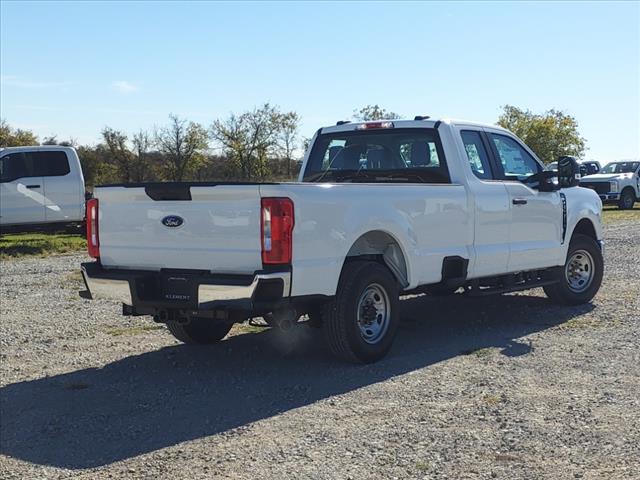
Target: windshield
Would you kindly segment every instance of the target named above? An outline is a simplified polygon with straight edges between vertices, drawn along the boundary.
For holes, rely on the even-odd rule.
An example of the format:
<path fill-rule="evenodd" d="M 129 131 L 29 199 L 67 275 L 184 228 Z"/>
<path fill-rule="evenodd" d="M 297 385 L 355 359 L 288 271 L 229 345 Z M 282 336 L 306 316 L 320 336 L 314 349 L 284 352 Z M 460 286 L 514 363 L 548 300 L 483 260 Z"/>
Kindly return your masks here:
<path fill-rule="evenodd" d="M 610 174 L 633 173 L 637 170 L 640 165 L 640 162 L 614 162 L 606 165 L 599 173 Z"/>
<path fill-rule="evenodd" d="M 415 129 L 389 129 L 361 130 L 324 134 L 318 136 L 311 151 L 303 179 L 309 182 L 338 182 L 342 181 L 387 182 L 449 183 L 449 177 L 438 135 L 434 129 L 419 128 Z"/>

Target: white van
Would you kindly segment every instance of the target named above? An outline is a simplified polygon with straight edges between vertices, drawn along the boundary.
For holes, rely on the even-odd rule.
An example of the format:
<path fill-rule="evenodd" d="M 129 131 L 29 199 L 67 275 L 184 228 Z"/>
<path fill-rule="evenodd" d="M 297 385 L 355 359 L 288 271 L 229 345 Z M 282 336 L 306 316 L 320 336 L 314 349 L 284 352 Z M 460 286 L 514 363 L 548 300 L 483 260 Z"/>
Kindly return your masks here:
<path fill-rule="evenodd" d="M 83 175 L 79 159 L 75 149 L 69 147 L 53 146 L 30 147 L 13 147 L 0 149 L 0 227 L 5 229 L 32 227 L 68 226 L 82 224 L 85 216 L 85 188 Z"/>

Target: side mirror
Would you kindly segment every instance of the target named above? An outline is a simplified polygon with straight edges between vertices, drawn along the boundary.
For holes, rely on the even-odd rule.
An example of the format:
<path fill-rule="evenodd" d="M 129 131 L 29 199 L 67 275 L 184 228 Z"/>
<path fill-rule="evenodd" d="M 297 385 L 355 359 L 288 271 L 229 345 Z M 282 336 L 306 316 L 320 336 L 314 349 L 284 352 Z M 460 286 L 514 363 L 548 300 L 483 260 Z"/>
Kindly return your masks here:
<path fill-rule="evenodd" d="M 551 170 L 552 171 L 546 170 L 538 173 L 529 178 L 529 182 L 533 181 L 534 183 L 537 182 L 537 185 L 533 185 L 532 188 L 534 188 L 541 192 L 551 192 L 559 190 L 561 188 L 559 184 L 558 177 L 558 172 Z"/>
<path fill-rule="evenodd" d="M 580 166 L 575 157 L 567 156 L 559 157 L 558 164 L 558 179 L 561 188 L 568 188 L 578 186 L 581 178 L 580 170 Z"/>
<path fill-rule="evenodd" d="M 561 188 L 558 181 L 558 173 L 553 170 L 543 170 L 526 178 L 524 181 L 530 188 L 535 189 L 541 192 L 551 192 L 559 190 Z"/>

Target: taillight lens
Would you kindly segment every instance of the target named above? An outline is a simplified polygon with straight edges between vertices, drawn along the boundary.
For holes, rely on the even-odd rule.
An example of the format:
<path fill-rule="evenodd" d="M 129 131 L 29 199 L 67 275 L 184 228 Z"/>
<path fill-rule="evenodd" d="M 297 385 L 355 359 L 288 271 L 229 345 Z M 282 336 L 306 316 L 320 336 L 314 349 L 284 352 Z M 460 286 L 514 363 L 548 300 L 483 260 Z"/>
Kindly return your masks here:
<path fill-rule="evenodd" d="M 265 197 L 261 201 L 262 262 L 269 265 L 278 264 L 290 264 L 292 257 L 292 235 L 294 224 L 294 207 L 293 202 L 290 198 L 270 197 Z"/>
<path fill-rule="evenodd" d="M 88 200 L 86 204 L 86 229 L 88 253 L 92 258 L 100 258 L 99 243 L 98 216 L 98 199 L 93 198 Z"/>

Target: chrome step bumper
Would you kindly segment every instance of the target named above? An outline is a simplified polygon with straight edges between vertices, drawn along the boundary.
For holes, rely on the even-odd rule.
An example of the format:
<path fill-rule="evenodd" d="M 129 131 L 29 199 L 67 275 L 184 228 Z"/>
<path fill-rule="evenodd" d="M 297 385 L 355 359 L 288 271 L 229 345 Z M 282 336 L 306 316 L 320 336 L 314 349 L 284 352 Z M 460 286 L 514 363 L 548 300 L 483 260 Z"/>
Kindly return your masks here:
<path fill-rule="evenodd" d="M 291 296 L 291 271 L 257 272 L 252 275 L 223 275 L 182 272 L 162 272 L 114 269 L 105 269 L 96 262 L 82 264 L 81 271 L 87 290 L 79 293 L 82 298 L 112 300 L 131 306 L 144 306 L 162 308 L 193 308 L 204 309 L 215 307 L 217 303 L 229 302 L 273 301 Z M 180 293 L 167 292 L 166 280 L 173 281 L 181 287 Z"/>

